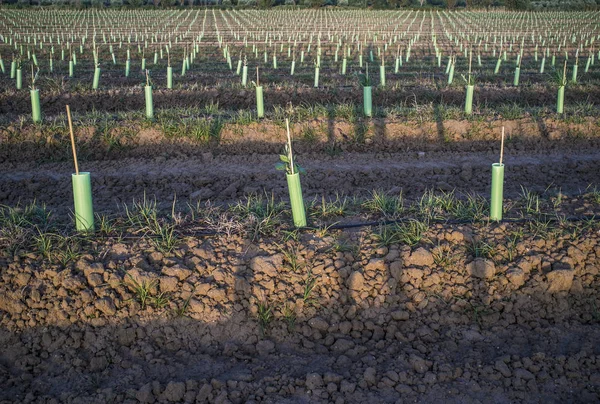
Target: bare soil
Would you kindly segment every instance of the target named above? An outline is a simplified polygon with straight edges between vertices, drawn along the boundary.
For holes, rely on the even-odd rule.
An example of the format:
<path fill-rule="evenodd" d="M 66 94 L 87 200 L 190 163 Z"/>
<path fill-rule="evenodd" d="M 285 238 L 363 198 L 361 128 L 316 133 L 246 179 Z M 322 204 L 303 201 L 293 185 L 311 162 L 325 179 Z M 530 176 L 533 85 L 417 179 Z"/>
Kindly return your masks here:
<path fill-rule="evenodd" d="M 368 230 L 333 232 L 323 237 L 304 232 L 298 241 L 265 240 L 254 242 L 239 236 L 221 236 L 207 239 L 185 238 L 170 256 L 161 254 L 146 240 L 92 242 L 90 253 L 65 266 L 53 263 L 33 252 L 0 258 L 3 270 L 0 288 L 0 403 L 32 402 L 278 402 L 297 403 L 330 402 L 484 402 L 597 402 L 600 396 L 599 299 L 598 295 L 600 258 L 597 225 L 575 236 L 559 235 L 544 239 L 531 234 L 523 224 L 484 226 L 435 225 L 428 232 L 429 243 L 377 247 Z M 496 252 L 488 258 L 475 257 L 467 246 L 478 240 L 494 244 Z M 507 238 L 526 230 L 511 259 L 504 256 Z M 292 267 L 280 248 L 296 251 L 297 266 Z M 443 264 L 436 258 L 440 248 L 449 250 L 453 259 Z M 335 251 L 336 239 L 357 247 L 350 251 Z M 138 285 L 148 285 L 148 299 L 142 302 Z M 305 294 L 306 284 L 315 286 Z"/>

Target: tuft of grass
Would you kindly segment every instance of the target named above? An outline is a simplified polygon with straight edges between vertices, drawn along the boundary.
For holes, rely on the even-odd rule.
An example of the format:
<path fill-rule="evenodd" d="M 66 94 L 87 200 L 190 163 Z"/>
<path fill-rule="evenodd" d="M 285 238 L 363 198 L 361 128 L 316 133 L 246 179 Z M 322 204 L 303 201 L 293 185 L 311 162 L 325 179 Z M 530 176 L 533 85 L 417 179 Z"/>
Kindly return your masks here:
<path fill-rule="evenodd" d="M 485 218 L 487 215 L 487 207 L 488 205 L 486 201 L 483 197 L 469 194 L 465 200 L 456 200 L 456 202 L 452 208 L 452 213 L 457 219 L 462 220 L 476 221 Z"/>
<path fill-rule="evenodd" d="M 170 253 L 174 249 L 178 242 L 178 238 L 175 230 L 177 224 L 167 222 L 166 219 L 158 217 L 158 210 L 156 204 L 156 200 L 149 200 L 144 193 L 143 199 L 139 201 L 134 200 L 131 209 L 125 204 L 125 209 L 129 224 L 134 227 L 138 227 L 140 231 L 150 235 L 150 240 L 158 250 L 166 254 Z"/>
<path fill-rule="evenodd" d="M 38 251 L 43 257 L 47 259 L 51 259 L 51 254 L 53 251 L 55 243 L 54 242 L 54 235 L 52 234 L 42 232 L 38 230 L 38 235 L 34 236 L 34 242 L 36 247 Z"/>
<path fill-rule="evenodd" d="M 528 223 L 529 229 L 535 239 L 537 237 L 544 240 L 553 239 L 557 236 L 558 228 L 553 227 L 553 222 L 552 218 L 547 215 L 542 214 L 538 214 L 531 218 L 531 219 Z"/>
<path fill-rule="evenodd" d="M 290 303 L 286 302 L 283 307 L 282 312 L 283 317 L 286 324 L 289 332 L 293 332 L 295 328 L 296 320 L 296 315 L 294 310 Z"/>
<path fill-rule="evenodd" d="M 315 143 L 318 139 L 318 135 L 316 130 L 312 127 L 307 125 L 302 130 L 301 134 L 301 138 L 305 141 L 309 143 Z"/>
<path fill-rule="evenodd" d="M 232 118 L 231 122 L 234 124 L 239 125 L 248 125 L 252 123 L 256 122 L 256 120 L 252 114 L 252 112 L 248 110 L 239 110 Z"/>
<path fill-rule="evenodd" d="M 127 274 L 133 285 L 134 292 L 139 303 L 142 309 L 145 309 L 151 297 L 151 293 L 152 289 L 156 287 L 158 282 L 155 280 L 148 282 L 145 280 L 141 282 L 137 282 L 130 274 Z"/>
<path fill-rule="evenodd" d="M 412 219 L 404 223 L 385 226 L 380 226 L 379 232 L 374 234 L 376 240 L 380 246 L 388 246 L 392 244 L 397 244 L 401 243 L 410 246 L 414 246 L 422 242 L 426 242 L 430 241 L 424 236 L 429 227 L 428 222 Z"/>
<path fill-rule="evenodd" d="M 409 221 L 398 226 L 398 235 L 400 242 L 408 245 L 412 246 L 416 245 L 421 242 L 426 242 L 430 241 L 425 237 L 425 234 L 429 228 L 429 224 L 424 221 L 414 220 L 409 220 Z"/>
<path fill-rule="evenodd" d="M 301 268 L 301 264 L 299 261 L 296 249 L 292 246 L 288 248 L 284 248 L 283 246 L 277 245 L 283 255 L 283 260 L 285 265 L 293 272 L 297 272 Z"/>
<path fill-rule="evenodd" d="M 467 251 L 475 258 L 484 258 L 491 259 L 495 253 L 494 247 L 487 243 L 482 240 L 474 240 L 469 244 L 467 246 Z"/>
<path fill-rule="evenodd" d="M 260 330 L 263 335 L 271 323 L 273 319 L 273 312 L 272 308 L 266 300 L 262 300 L 257 303 L 257 314 L 259 326 Z"/>
<path fill-rule="evenodd" d="M 167 306 L 170 301 L 169 295 L 165 292 L 161 292 L 161 293 L 157 295 L 152 298 L 152 302 L 154 307 L 161 309 Z"/>
<path fill-rule="evenodd" d="M 384 216 L 390 218 L 397 218 L 404 210 L 404 200 L 401 192 L 398 196 L 389 195 L 384 192 L 378 191 L 373 191 L 370 198 L 363 203 L 363 207 L 372 213 L 382 214 Z"/>
<path fill-rule="evenodd" d="M 316 285 L 317 279 L 312 273 L 313 272 L 309 270 L 306 278 L 304 282 L 303 295 L 303 300 L 306 304 L 310 304 L 315 302 L 315 300 L 311 295 Z"/>
<path fill-rule="evenodd" d="M 335 217 L 345 216 L 349 211 L 351 205 L 351 201 L 348 197 L 337 194 L 335 198 L 326 199 L 325 196 L 322 196 L 320 203 L 313 204 L 313 214 L 314 214 L 324 219 L 328 218 Z"/>
<path fill-rule="evenodd" d="M 539 195 L 538 195 L 533 192 L 522 186 L 521 187 L 521 198 L 524 205 L 523 209 L 525 214 L 540 214 L 540 199 Z"/>
<path fill-rule="evenodd" d="M 231 210 L 239 215 L 246 221 L 247 227 L 251 234 L 253 240 L 260 236 L 270 236 L 276 233 L 278 224 L 285 205 L 281 202 L 275 202 L 274 195 L 264 197 L 259 194 L 251 194 L 246 196 L 246 200 L 238 202 Z"/>
<path fill-rule="evenodd" d="M 183 305 L 175 310 L 175 314 L 179 317 L 183 317 L 187 311 L 190 302 L 192 297 L 193 297 L 193 293 L 191 293 L 188 297 L 183 303 Z"/>
<path fill-rule="evenodd" d="M 434 264 L 446 270 L 456 264 L 457 260 L 457 256 L 452 250 L 451 246 L 447 244 L 442 245 L 438 245 L 433 249 L 432 253 L 434 260 Z"/>

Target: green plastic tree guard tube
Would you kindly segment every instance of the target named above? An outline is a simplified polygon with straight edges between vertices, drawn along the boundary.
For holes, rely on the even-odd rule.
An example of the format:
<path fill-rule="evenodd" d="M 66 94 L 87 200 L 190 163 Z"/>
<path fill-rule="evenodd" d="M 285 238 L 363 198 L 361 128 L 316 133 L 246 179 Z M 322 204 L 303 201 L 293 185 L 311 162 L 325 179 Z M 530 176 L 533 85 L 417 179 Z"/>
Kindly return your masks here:
<path fill-rule="evenodd" d="M 146 67 L 146 59 L 144 58 L 142 58 L 141 63 L 141 70 L 144 71 L 145 71 Z"/>
<path fill-rule="evenodd" d="M 295 73 L 295 64 L 296 64 L 295 60 L 291 62 L 291 67 L 290 74 L 292 77 Z"/>
<path fill-rule="evenodd" d="M 263 87 L 261 86 L 256 86 L 256 94 L 257 114 L 258 118 L 263 118 L 264 116 L 264 108 L 263 91 Z"/>
<path fill-rule="evenodd" d="M 146 114 L 146 118 L 151 119 L 155 118 L 154 117 L 153 108 L 153 103 L 152 86 L 150 85 L 146 85 L 145 88 L 145 92 Z"/>
<path fill-rule="evenodd" d="M 16 74 L 16 88 L 20 90 L 21 88 L 22 90 L 22 71 L 21 69 L 17 69 Z"/>
<path fill-rule="evenodd" d="M 364 115 L 368 117 L 372 117 L 372 87 L 370 86 L 367 86 L 363 87 L 363 105 Z"/>
<path fill-rule="evenodd" d="M 248 69 L 247 65 L 244 65 L 242 71 L 242 84 L 245 88 L 247 85 L 247 77 Z"/>
<path fill-rule="evenodd" d="M 540 70 L 540 74 L 543 74 L 545 69 L 545 67 L 546 57 L 543 57 L 541 63 Z"/>
<path fill-rule="evenodd" d="M 291 174 L 286 174 L 290 199 L 290 203 L 292 211 L 293 222 L 296 227 L 305 227 L 307 223 L 306 218 L 299 173 L 295 172 L 297 173 Z"/>
<path fill-rule="evenodd" d="M 468 85 L 467 84 L 466 89 L 465 114 L 471 115 L 472 113 L 473 94 L 474 90 L 474 85 Z"/>
<path fill-rule="evenodd" d="M 10 78 L 13 79 L 15 78 L 16 74 L 16 61 L 13 60 L 11 63 L 11 69 Z"/>
<path fill-rule="evenodd" d="M 94 89 L 98 89 L 99 85 L 100 73 L 100 68 L 98 67 L 96 67 L 94 71 L 93 84 L 92 88 Z"/>
<path fill-rule="evenodd" d="M 520 72 L 520 68 L 516 66 L 514 76 L 514 80 L 513 82 L 514 86 L 519 86 Z"/>
<path fill-rule="evenodd" d="M 396 58 L 395 61 L 394 73 L 397 74 L 399 73 L 399 65 L 400 61 L 399 58 Z"/>
<path fill-rule="evenodd" d="M 128 59 L 126 60 L 125 69 L 125 77 L 129 77 L 130 67 L 130 60 Z"/>
<path fill-rule="evenodd" d="M 504 164 L 494 163 L 492 166 L 492 178 L 491 193 L 490 216 L 490 220 L 498 221 L 502 219 L 503 209 L 503 193 L 504 171 Z"/>
<path fill-rule="evenodd" d="M 76 225 L 76 229 L 81 232 L 94 231 L 94 218 L 91 185 L 91 178 L 89 172 L 81 172 L 78 174 L 72 174 L 73 193 L 74 201 Z"/>
<path fill-rule="evenodd" d="M 564 98 L 565 86 L 561 86 L 558 88 L 557 101 L 557 113 L 562 114 L 564 110 Z"/>
<path fill-rule="evenodd" d="M 577 83 L 578 67 L 578 66 L 576 63 L 573 67 L 572 77 L 572 81 L 573 83 Z"/>
<path fill-rule="evenodd" d="M 4 61 L 0 56 L 0 68 L 3 74 L 5 73 L 5 68 Z"/>
<path fill-rule="evenodd" d="M 449 73 L 448 78 L 448 83 L 449 85 L 452 84 L 454 76 L 455 71 L 455 67 L 454 64 L 455 63 L 451 64 Z"/>
<path fill-rule="evenodd" d="M 385 71 L 385 67 L 384 65 L 380 65 L 380 83 L 381 87 L 385 87 L 386 83 Z"/>
<path fill-rule="evenodd" d="M 70 60 L 69 63 L 69 77 L 74 77 L 74 65 L 72 60 Z"/>
<path fill-rule="evenodd" d="M 502 61 L 501 58 L 498 58 L 494 71 L 494 74 L 498 74 L 500 68 L 501 62 Z"/>
<path fill-rule="evenodd" d="M 242 60 L 240 60 L 242 59 L 238 60 L 236 71 L 236 75 L 238 75 L 239 76 L 241 72 L 242 64 Z"/>
<path fill-rule="evenodd" d="M 39 91 L 38 89 L 30 90 L 31 99 L 32 111 L 32 119 L 34 123 L 42 122 L 41 121 L 41 111 L 40 102 Z"/>
<path fill-rule="evenodd" d="M 341 73 L 342 75 L 346 75 L 347 69 L 347 59 L 345 58 L 343 58 L 342 63 L 342 68 Z"/>
<path fill-rule="evenodd" d="M 167 87 L 168 89 L 172 89 L 173 87 L 173 70 L 171 66 L 168 66 L 167 69 Z"/>
<path fill-rule="evenodd" d="M 314 79 L 314 86 L 316 89 L 319 85 L 319 73 L 320 69 L 319 68 L 315 68 Z"/>

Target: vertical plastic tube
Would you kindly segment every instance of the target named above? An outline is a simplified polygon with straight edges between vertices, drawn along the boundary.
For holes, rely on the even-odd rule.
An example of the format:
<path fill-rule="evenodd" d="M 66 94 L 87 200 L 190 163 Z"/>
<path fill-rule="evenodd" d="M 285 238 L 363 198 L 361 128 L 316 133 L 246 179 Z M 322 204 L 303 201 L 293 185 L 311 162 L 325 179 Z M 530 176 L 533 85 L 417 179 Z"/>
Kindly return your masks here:
<path fill-rule="evenodd" d="M 299 227 L 305 227 L 307 223 L 306 222 L 306 218 L 300 180 L 299 173 L 292 174 L 286 174 L 287 180 L 290 199 L 290 203 L 292 211 L 294 226 Z"/>
<path fill-rule="evenodd" d="M 16 89 L 20 90 L 21 88 L 22 90 L 22 71 L 21 69 L 17 69 L 16 74 Z"/>
<path fill-rule="evenodd" d="M 316 89 L 319 85 L 319 73 L 320 69 L 319 68 L 315 68 L 314 79 L 314 86 Z"/>
<path fill-rule="evenodd" d="M 258 118 L 263 118 L 264 116 L 264 108 L 263 91 L 263 87 L 261 86 L 257 86 L 256 89 L 256 94 L 257 114 Z"/>
<path fill-rule="evenodd" d="M 94 71 L 93 84 L 92 88 L 94 89 L 98 89 L 99 85 L 100 73 L 100 68 L 98 67 L 96 67 Z"/>
<path fill-rule="evenodd" d="M 384 65 L 380 65 L 380 83 L 381 87 L 385 87 L 386 83 L 385 71 L 385 67 Z"/>
<path fill-rule="evenodd" d="M 368 117 L 372 117 L 372 87 L 370 86 L 367 86 L 363 87 L 363 107 L 364 115 Z"/>
<path fill-rule="evenodd" d="M 397 74 L 399 73 L 399 58 L 396 58 L 395 61 L 394 73 Z"/>
<path fill-rule="evenodd" d="M 494 71 L 494 74 L 498 74 L 499 72 L 500 67 L 501 63 L 501 58 L 498 58 L 496 64 Z"/>
<path fill-rule="evenodd" d="M 14 61 L 11 61 L 11 70 L 10 77 L 11 79 L 15 79 L 16 75 L 16 61 L 12 60 Z"/>
<path fill-rule="evenodd" d="M 90 172 L 80 172 L 78 176 L 77 174 L 72 174 L 73 193 L 74 201 L 76 225 L 76 229 L 81 232 L 89 232 L 94 231 L 94 218 L 92 198 L 91 181 Z"/>
<path fill-rule="evenodd" d="M 167 87 L 168 89 L 172 89 L 173 87 L 173 70 L 171 66 L 168 66 L 167 69 Z"/>
<path fill-rule="evenodd" d="M 144 71 L 145 71 L 146 67 L 146 59 L 144 58 L 142 58 L 141 63 L 141 70 Z"/>
<path fill-rule="evenodd" d="M 504 171 L 504 164 L 494 163 L 492 166 L 492 178 L 491 193 L 490 216 L 490 220 L 498 221 L 502 220 L 503 208 L 503 193 Z"/>
<path fill-rule="evenodd" d="M 290 74 L 292 77 L 295 73 L 295 64 L 296 64 L 295 60 L 291 62 L 291 69 Z"/>
<path fill-rule="evenodd" d="M 545 58 L 545 55 L 542 59 L 540 69 L 540 73 L 543 74 L 545 69 L 546 56 Z"/>
<path fill-rule="evenodd" d="M 236 75 L 238 75 L 238 77 L 241 73 L 242 64 L 242 60 L 240 60 L 242 59 L 238 60 L 236 71 Z"/>
<path fill-rule="evenodd" d="M 577 83 L 578 67 L 578 66 L 576 63 L 573 67 L 572 77 L 572 81 L 573 83 Z"/>
<path fill-rule="evenodd" d="M 453 62 L 450 67 L 450 69 L 448 77 L 448 83 L 449 85 L 452 84 L 454 76 L 455 71 L 455 67 Z"/>
<path fill-rule="evenodd" d="M 347 69 L 347 59 L 345 58 L 343 58 L 342 63 L 342 68 L 341 73 L 342 75 L 346 75 Z"/>
<path fill-rule="evenodd" d="M 473 92 L 474 94 L 474 85 L 467 85 L 466 88 L 466 93 L 465 110 L 465 114 L 470 115 L 472 114 Z"/>
<path fill-rule="evenodd" d="M 564 110 L 564 97 L 565 87 L 561 85 L 558 89 L 557 100 L 557 113 L 562 114 Z"/>
<path fill-rule="evenodd" d="M 129 77 L 130 69 L 130 59 L 127 59 L 125 65 L 125 77 Z"/>
<path fill-rule="evenodd" d="M 146 114 L 146 118 L 150 119 L 154 119 L 153 108 L 153 101 L 152 86 L 146 84 L 145 89 L 145 94 Z"/>
<path fill-rule="evenodd" d="M 31 99 L 32 111 L 32 119 L 34 123 L 42 122 L 41 121 L 41 111 L 40 102 L 39 91 L 40 90 L 36 89 L 34 90 L 30 90 Z"/>
<path fill-rule="evenodd" d="M 244 65 L 242 71 L 242 86 L 246 87 L 247 85 L 247 77 L 248 69 L 247 65 Z"/>
<path fill-rule="evenodd" d="M 514 78 L 513 82 L 514 86 L 519 86 L 520 72 L 520 68 L 518 67 L 515 68 Z"/>

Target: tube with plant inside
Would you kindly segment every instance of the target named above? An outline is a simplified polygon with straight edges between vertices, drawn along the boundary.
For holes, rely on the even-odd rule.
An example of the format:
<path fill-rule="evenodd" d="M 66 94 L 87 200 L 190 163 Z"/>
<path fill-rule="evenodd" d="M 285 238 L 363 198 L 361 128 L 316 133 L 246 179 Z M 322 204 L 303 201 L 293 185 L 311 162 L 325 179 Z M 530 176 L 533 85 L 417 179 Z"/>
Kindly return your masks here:
<path fill-rule="evenodd" d="M 32 64 L 32 82 L 30 90 L 31 99 L 32 113 L 32 119 L 34 123 L 41 122 L 41 110 L 40 101 L 39 90 L 35 88 L 35 84 L 37 79 L 37 75 L 39 72 L 39 67 L 34 75 L 34 68 Z"/>
<path fill-rule="evenodd" d="M 289 126 L 289 120 L 286 118 L 287 138 L 287 142 L 284 153 L 280 155 L 280 161 L 276 166 L 277 170 L 285 171 L 286 175 L 294 226 L 299 227 L 305 227 L 307 223 L 303 198 L 300 180 L 300 173 L 305 173 L 305 170 L 295 163 L 292 148 L 292 144 Z"/>

